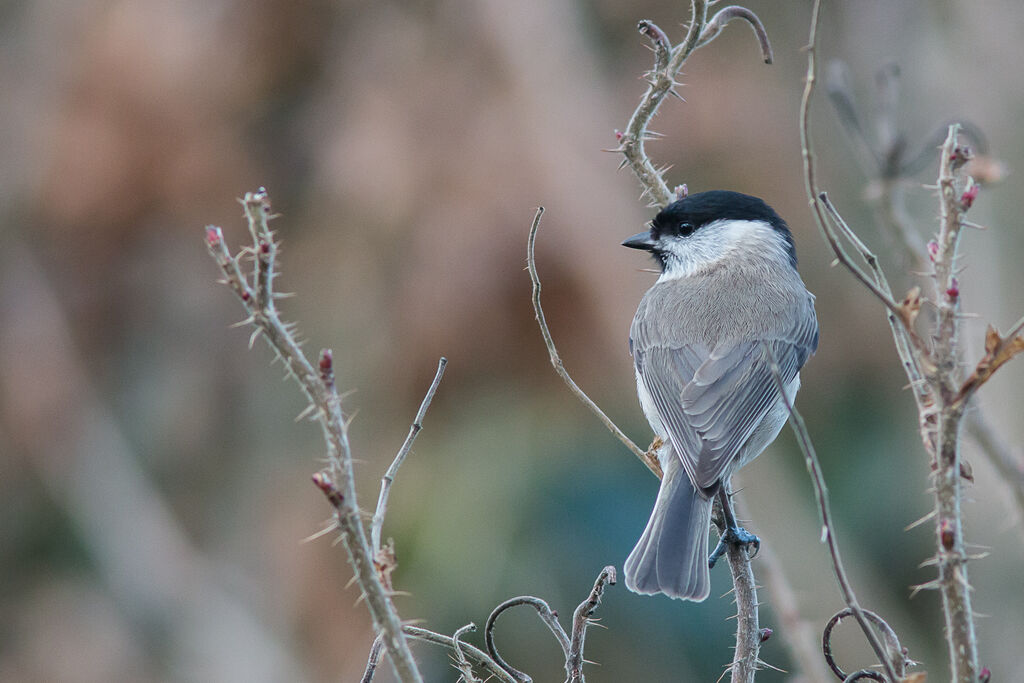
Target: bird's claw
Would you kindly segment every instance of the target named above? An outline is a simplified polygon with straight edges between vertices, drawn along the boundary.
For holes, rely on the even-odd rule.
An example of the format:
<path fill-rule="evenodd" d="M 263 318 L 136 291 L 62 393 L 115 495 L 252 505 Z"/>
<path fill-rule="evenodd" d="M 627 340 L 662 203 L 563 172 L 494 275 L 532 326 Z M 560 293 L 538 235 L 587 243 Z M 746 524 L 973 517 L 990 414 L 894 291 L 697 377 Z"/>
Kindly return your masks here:
<path fill-rule="evenodd" d="M 753 546 L 754 550 L 753 555 L 748 552 L 748 556 L 751 560 L 758 554 L 761 543 L 760 539 L 755 535 L 742 528 L 742 527 L 728 527 L 725 533 L 721 536 L 715 549 L 711 554 L 709 558 L 709 567 L 713 568 L 719 558 L 726 552 L 728 545 L 748 547 Z"/>

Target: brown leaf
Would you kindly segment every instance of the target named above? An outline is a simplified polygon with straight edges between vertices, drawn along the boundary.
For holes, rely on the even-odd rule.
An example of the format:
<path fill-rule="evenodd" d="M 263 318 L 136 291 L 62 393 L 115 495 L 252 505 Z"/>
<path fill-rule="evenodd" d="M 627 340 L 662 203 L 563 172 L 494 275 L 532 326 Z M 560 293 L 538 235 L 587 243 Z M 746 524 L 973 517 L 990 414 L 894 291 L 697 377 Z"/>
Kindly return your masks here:
<path fill-rule="evenodd" d="M 922 302 L 921 297 L 921 288 L 915 285 L 907 294 L 899 306 L 901 310 L 905 322 L 908 328 L 912 328 L 920 310 Z"/>
<path fill-rule="evenodd" d="M 901 683 L 926 683 L 927 677 L 927 672 L 915 672 L 906 676 L 902 679 Z"/>

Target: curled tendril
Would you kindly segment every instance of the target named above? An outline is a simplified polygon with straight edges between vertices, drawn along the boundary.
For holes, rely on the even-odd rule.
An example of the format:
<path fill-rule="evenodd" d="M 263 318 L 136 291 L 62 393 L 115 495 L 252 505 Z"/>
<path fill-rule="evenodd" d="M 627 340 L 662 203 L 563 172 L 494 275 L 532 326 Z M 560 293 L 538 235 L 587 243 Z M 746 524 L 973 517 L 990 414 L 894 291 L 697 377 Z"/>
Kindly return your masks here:
<path fill-rule="evenodd" d="M 832 616 L 828 621 L 824 629 L 822 637 L 822 652 L 827 664 L 838 679 L 845 683 L 867 679 L 879 681 L 884 683 L 888 680 L 880 672 L 864 669 L 851 673 L 844 672 L 836 662 L 832 652 L 831 639 L 833 630 L 844 618 L 853 616 L 853 609 L 845 608 Z M 886 649 L 890 655 L 896 674 L 901 680 L 907 667 L 916 663 L 907 657 L 907 652 L 901 645 L 895 632 L 888 623 L 877 614 L 869 610 L 862 610 L 863 615 L 877 628 L 881 635 Z"/>

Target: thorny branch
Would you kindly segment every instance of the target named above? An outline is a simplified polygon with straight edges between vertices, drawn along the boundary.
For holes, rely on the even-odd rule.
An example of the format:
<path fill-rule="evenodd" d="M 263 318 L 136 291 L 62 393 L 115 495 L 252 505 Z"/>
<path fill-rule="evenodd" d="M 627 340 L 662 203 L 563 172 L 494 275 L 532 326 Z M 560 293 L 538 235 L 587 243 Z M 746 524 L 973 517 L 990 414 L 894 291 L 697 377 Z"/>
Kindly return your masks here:
<path fill-rule="evenodd" d="M 970 150 L 959 142 L 960 125 L 950 125 L 940 153 L 938 189 L 940 204 L 939 233 L 926 247 L 932 268 L 934 318 L 927 343 L 916 331 L 915 323 L 923 301 L 917 286 L 897 305 L 874 256 L 862 243 L 817 188 L 809 132 L 809 103 L 815 80 L 815 40 L 820 0 L 815 1 L 808 52 L 807 82 L 801 106 L 801 135 L 803 146 L 806 189 L 819 227 L 838 259 L 887 307 L 898 354 L 913 388 L 919 413 L 921 437 L 933 465 L 936 535 L 938 578 L 917 588 L 935 588 L 941 592 L 952 678 L 959 682 L 974 682 L 978 676 L 977 648 L 966 563 L 970 558 L 965 549 L 962 512 L 962 479 L 965 475 L 960 452 L 961 425 L 969 399 L 999 368 L 1024 349 L 1024 317 L 1003 337 L 990 325 L 985 337 L 985 354 L 965 381 L 961 379 L 959 355 L 960 285 L 956 276 L 956 263 L 965 214 L 978 196 L 979 185 L 963 171 L 971 156 Z M 854 244 L 875 275 L 871 280 L 848 257 L 826 217 L 826 212 L 848 241 Z"/>
<path fill-rule="evenodd" d="M 327 471 L 316 474 L 314 481 L 335 509 L 336 522 L 362 594 L 365 598 L 376 629 L 380 633 L 399 681 L 420 683 L 422 679 L 408 646 L 399 616 L 375 566 L 357 503 L 347 422 L 342 411 L 340 398 L 334 381 L 333 358 L 329 349 L 321 352 L 317 369 L 313 366 L 302 351 L 294 333 L 294 326 L 281 321 L 275 302 L 279 295 L 273 289 L 277 244 L 267 222 L 272 218 L 270 201 L 265 189 L 247 193 L 242 201 L 253 244 L 233 256 L 226 245 L 220 228 L 209 226 L 206 230 L 206 242 L 209 251 L 223 273 L 225 280 L 240 300 L 248 315 L 244 322 L 255 328 L 249 344 L 262 335 L 310 402 L 312 413 L 320 424 L 327 447 L 328 461 Z M 243 274 L 240 262 L 243 257 L 252 258 L 254 265 L 251 280 Z"/>
<path fill-rule="evenodd" d="M 592 617 L 598 606 L 606 586 L 616 584 L 616 572 L 614 566 L 606 566 L 599 575 L 589 596 L 576 609 L 573 616 L 572 635 L 568 635 L 558 620 L 558 614 L 543 600 L 533 596 L 521 596 L 507 600 L 496 607 L 488 617 L 484 630 L 485 644 L 491 659 L 518 683 L 532 683 L 532 677 L 514 668 L 500 656 L 494 643 L 494 630 L 497 619 L 506 610 L 519 606 L 531 606 L 557 639 L 565 657 L 566 683 L 586 683 L 582 669 L 584 663 L 583 652 L 587 627 L 593 622 Z"/>
<path fill-rule="evenodd" d="M 829 64 L 826 88 L 843 127 L 851 138 L 853 150 L 861 160 L 864 171 L 872 183 L 871 192 L 882 225 L 902 243 L 908 265 L 915 270 L 924 270 L 928 250 L 918 231 L 912 229 L 903 204 L 903 188 L 914 174 L 921 170 L 948 135 L 948 122 L 939 127 L 912 151 L 908 136 L 899 130 L 896 112 L 900 89 L 899 68 L 894 64 L 886 64 L 876 75 L 877 91 L 881 106 L 875 115 L 874 127 L 878 132 L 876 139 L 869 136 L 855 101 L 847 68 L 840 61 Z M 983 407 L 975 406 L 965 417 L 968 434 L 1011 487 L 1019 515 L 1024 518 L 1024 461 L 1009 449 L 985 417 Z M 1006 168 L 997 159 L 987 156 L 987 144 L 981 129 L 964 120 L 959 139 L 971 141 L 975 152 L 963 168 L 982 186 L 1001 181 Z M 907 373 L 922 415 L 922 398 L 928 399 L 929 390 L 918 373 Z M 843 223 L 835 209 L 823 198 L 833 220 Z M 856 236 L 841 223 L 840 228 L 851 242 L 856 244 Z M 894 326 L 893 330 L 898 346 L 902 342 L 899 331 Z M 901 359 L 908 355 L 903 350 L 898 349 Z M 1010 332 L 1005 339 L 1012 340 L 1016 335 Z M 876 268 L 876 281 L 881 275 L 881 270 Z M 857 245 L 866 259 L 862 245 Z"/>
<path fill-rule="evenodd" d="M 588 598 L 578 606 L 573 615 L 573 621 L 572 634 L 568 651 L 566 655 L 566 669 L 568 681 L 572 683 L 585 683 L 582 669 L 584 661 L 583 654 L 586 631 L 588 627 L 593 621 L 592 617 L 600 603 L 605 587 L 616 583 L 616 571 L 614 566 L 606 566 L 599 575 Z"/>
<path fill-rule="evenodd" d="M 619 146 L 615 151 L 623 153 L 624 164 L 628 164 L 642 185 L 643 192 L 655 207 L 664 207 L 675 198 L 662 176 L 664 169 L 657 169 L 646 154 L 643 144 L 657 135 L 648 130 L 648 125 L 667 95 L 679 96 L 674 89 L 678 84 L 676 78 L 687 59 L 694 50 L 707 44 L 720 34 L 725 25 L 734 19 L 742 19 L 751 25 L 759 41 L 765 63 L 771 64 L 773 57 L 766 31 L 757 15 L 746 8 L 731 6 L 718 11 L 709 21 L 707 17 L 710 2 L 706 0 L 691 0 L 691 20 L 687 34 L 682 43 L 673 47 L 665 32 L 650 20 L 641 20 L 637 29 L 651 41 L 655 57 L 653 69 L 646 74 L 648 87 L 624 131 L 617 134 Z"/>

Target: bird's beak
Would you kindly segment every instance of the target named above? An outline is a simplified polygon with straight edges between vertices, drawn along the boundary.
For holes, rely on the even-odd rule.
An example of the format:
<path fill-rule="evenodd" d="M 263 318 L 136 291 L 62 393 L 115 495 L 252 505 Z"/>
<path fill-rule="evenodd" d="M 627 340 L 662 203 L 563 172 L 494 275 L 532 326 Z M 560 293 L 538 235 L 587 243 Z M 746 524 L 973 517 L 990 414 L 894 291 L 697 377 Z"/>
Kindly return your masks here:
<path fill-rule="evenodd" d="M 656 245 L 655 241 L 651 239 L 649 231 L 639 233 L 630 237 L 621 243 L 625 247 L 649 251 L 652 251 Z"/>

